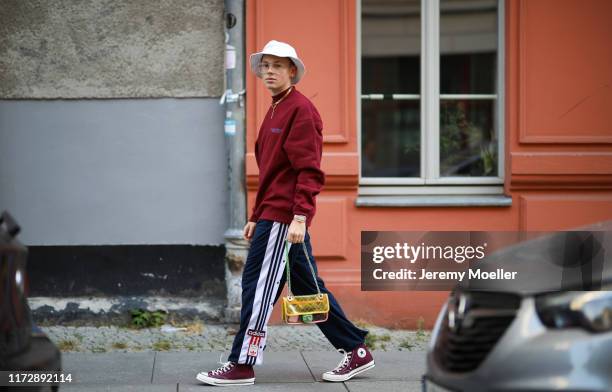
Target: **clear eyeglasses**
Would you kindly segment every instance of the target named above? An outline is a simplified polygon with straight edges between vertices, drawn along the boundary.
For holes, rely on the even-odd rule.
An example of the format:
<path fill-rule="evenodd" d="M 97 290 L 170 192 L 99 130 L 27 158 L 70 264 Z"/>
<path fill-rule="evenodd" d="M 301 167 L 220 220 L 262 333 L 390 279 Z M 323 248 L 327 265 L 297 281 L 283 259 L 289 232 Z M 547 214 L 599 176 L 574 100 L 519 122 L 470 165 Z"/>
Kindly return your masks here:
<path fill-rule="evenodd" d="M 284 69 L 288 68 L 286 64 L 280 63 L 271 63 L 263 62 L 258 65 L 257 69 L 259 73 L 265 73 L 269 71 L 267 70 L 270 70 L 275 73 L 279 73 L 280 72 Z"/>

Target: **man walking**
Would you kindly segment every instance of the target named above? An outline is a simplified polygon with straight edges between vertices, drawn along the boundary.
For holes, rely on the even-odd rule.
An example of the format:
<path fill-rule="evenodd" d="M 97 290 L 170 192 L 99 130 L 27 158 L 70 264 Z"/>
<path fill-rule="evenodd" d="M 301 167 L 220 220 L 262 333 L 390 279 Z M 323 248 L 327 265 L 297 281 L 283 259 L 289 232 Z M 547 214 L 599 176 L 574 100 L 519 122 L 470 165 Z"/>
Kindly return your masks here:
<path fill-rule="evenodd" d="M 318 275 L 308 231 L 315 213 L 315 199 L 324 184 L 324 174 L 320 168 L 322 153 L 322 120 L 313 103 L 294 87 L 306 71 L 294 48 L 287 44 L 273 40 L 267 43 L 263 50 L 250 56 L 251 70 L 261 79 L 272 96 L 272 103 L 260 128 L 255 147 L 255 153 L 259 171 L 259 186 L 252 214 L 244 228 L 244 237 L 251 242 L 242 277 L 242 303 L 240 327 L 235 337 L 229 360 L 216 370 L 198 373 L 197 379 L 210 385 L 252 385 L 255 379 L 253 365 L 261 365 L 266 344 L 267 323 L 286 281 L 283 251 L 287 240 L 291 244 L 304 243 L 315 271 L 321 292 L 328 294 L 330 305 L 328 320 L 317 325 L 334 347 L 345 355 L 337 367 L 323 374 L 323 379 L 329 381 L 345 381 L 373 367 L 374 361 L 363 340 L 369 331 L 358 328 L 348 320 L 335 298 Z M 295 295 L 316 294 L 316 287 L 302 246 L 290 246 L 289 253 L 292 289 Z"/>

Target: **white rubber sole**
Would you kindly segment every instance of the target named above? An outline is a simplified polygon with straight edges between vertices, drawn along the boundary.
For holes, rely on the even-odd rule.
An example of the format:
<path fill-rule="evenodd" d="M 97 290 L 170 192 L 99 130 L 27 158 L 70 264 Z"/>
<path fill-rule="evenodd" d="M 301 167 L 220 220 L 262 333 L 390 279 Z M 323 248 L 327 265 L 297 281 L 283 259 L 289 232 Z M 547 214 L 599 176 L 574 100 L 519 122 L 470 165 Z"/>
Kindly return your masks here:
<path fill-rule="evenodd" d="M 357 375 L 366 371 L 374 367 L 375 367 L 375 363 L 373 359 L 371 362 L 353 370 L 350 372 L 343 375 L 337 375 L 328 373 L 324 373 L 322 376 L 323 380 L 333 382 L 341 382 L 346 381 Z"/>
<path fill-rule="evenodd" d="M 254 385 L 255 378 L 244 379 L 238 380 L 225 380 L 214 378 L 208 376 L 204 373 L 199 373 L 196 375 L 196 379 L 207 384 L 217 386 L 233 386 L 250 385 Z"/>

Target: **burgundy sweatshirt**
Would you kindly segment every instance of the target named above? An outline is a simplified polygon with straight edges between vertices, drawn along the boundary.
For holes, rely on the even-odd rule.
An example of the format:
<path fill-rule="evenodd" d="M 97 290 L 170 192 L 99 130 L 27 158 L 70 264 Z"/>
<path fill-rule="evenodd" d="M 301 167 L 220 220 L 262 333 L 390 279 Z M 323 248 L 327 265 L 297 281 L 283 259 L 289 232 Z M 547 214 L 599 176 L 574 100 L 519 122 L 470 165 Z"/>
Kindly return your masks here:
<path fill-rule="evenodd" d="M 259 171 L 259 185 L 253 212 L 249 220 L 255 222 L 259 219 L 267 219 L 290 224 L 294 214 L 307 216 L 306 226 L 309 227 L 315 214 L 316 204 L 315 196 L 320 192 L 326 178 L 320 167 L 322 152 L 322 120 L 313 103 L 294 87 L 285 96 L 286 90 L 272 97 L 272 103 L 281 100 L 273 111 L 270 107 L 261 125 L 255 146 L 255 153 Z"/>

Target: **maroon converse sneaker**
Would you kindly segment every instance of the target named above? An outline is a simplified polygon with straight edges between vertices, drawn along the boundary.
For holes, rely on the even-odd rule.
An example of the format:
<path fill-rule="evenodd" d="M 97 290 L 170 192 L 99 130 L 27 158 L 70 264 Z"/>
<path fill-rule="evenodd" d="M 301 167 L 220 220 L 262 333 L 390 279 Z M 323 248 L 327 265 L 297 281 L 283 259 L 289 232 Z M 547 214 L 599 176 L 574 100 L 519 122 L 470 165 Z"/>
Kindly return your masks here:
<path fill-rule="evenodd" d="M 208 372 L 201 372 L 197 374 L 196 378 L 200 381 L 210 385 L 222 386 L 241 385 L 253 385 L 255 380 L 253 368 L 251 365 L 240 364 L 233 362 L 225 362 L 223 366 L 215 370 Z"/>
<path fill-rule="evenodd" d="M 344 358 L 335 369 L 324 373 L 322 376 L 323 380 L 335 382 L 342 382 L 348 380 L 354 376 L 374 367 L 375 363 L 371 354 L 364 343 L 359 345 L 351 351 L 347 353 L 344 349 L 337 350 L 344 354 Z"/>

